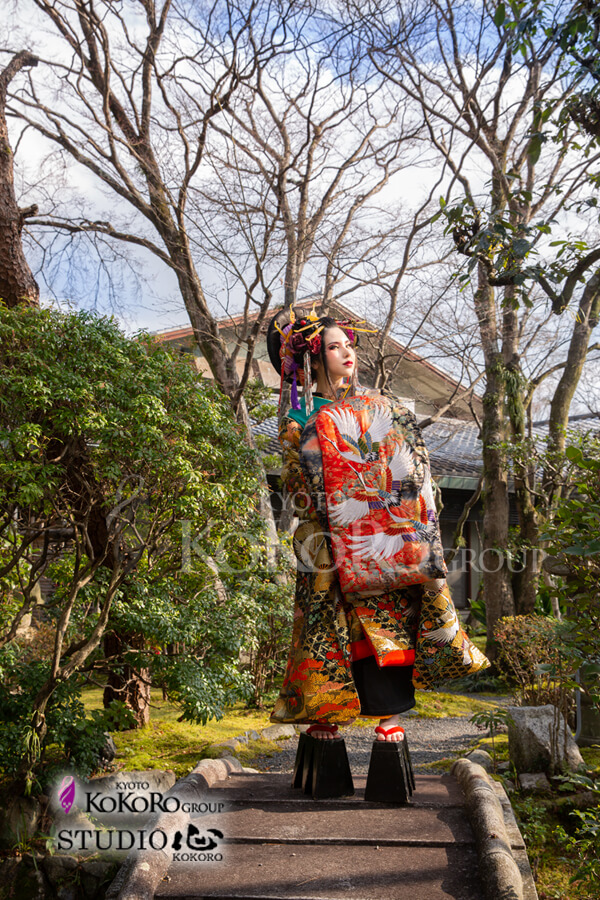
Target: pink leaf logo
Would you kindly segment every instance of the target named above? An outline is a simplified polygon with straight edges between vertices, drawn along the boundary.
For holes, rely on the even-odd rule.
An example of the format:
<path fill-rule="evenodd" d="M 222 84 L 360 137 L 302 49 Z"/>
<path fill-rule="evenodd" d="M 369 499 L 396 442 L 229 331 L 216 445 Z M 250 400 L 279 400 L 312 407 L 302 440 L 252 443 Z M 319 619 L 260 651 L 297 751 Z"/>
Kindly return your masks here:
<path fill-rule="evenodd" d="M 69 813 L 73 805 L 75 797 L 75 782 L 73 776 L 65 776 L 62 782 L 59 792 L 59 801 L 65 813 Z"/>

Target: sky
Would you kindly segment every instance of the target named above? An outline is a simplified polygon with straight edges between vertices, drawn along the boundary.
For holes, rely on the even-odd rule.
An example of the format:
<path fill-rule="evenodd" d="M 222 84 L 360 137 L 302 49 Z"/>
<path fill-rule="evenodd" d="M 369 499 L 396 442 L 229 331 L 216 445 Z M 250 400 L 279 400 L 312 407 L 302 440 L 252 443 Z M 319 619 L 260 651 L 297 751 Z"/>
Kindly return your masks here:
<path fill-rule="evenodd" d="M 45 302 L 81 305 L 116 314 L 127 330 L 169 328 L 187 324 L 188 320 L 173 272 L 146 251 L 128 248 L 130 265 L 118 265 L 115 258 L 121 248 L 114 242 L 104 245 L 101 254 L 103 265 L 94 264 L 88 238 L 78 238 L 75 250 L 68 255 L 65 248 L 72 247 L 72 242 L 60 236 L 52 243 L 52 253 L 42 253 L 34 241 L 29 242 L 30 257 Z M 99 186 L 97 179 L 84 167 L 63 156 L 59 158 L 53 145 L 29 128 L 21 135 L 22 125 L 13 119 L 10 124 L 11 141 L 16 148 L 16 179 L 22 205 L 37 202 L 43 215 L 50 213 L 54 204 L 66 206 L 76 216 L 112 220 L 114 216 L 126 215 L 125 206 Z M 14 48 L 32 43 L 43 60 L 57 60 L 67 63 L 63 45 L 49 28 L 47 19 L 38 12 L 29 0 L 21 0 L 13 7 L 20 32 L 15 31 L 3 45 Z M 383 192 L 378 202 L 385 210 L 402 201 L 404 207 L 419 199 L 429 182 L 432 170 L 424 170 L 422 159 L 420 165 L 397 174 Z M 243 293 L 234 287 L 229 296 L 223 290 L 222 275 L 203 258 L 197 266 L 216 313 L 225 315 L 227 303 L 235 312 L 241 308 Z M 311 293 L 319 288 L 319 278 L 308 269 L 300 294 Z M 41 97 L 46 86 L 43 61 L 32 74 Z M 46 103 L 60 105 L 65 99 L 58 93 L 52 95 L 53 87 L 48 87 Z M 275 293 L 283 297 L 282 284 L 275 282 Z M 347 297 L 344 301 L 352 306 L 353 298 Z"/>

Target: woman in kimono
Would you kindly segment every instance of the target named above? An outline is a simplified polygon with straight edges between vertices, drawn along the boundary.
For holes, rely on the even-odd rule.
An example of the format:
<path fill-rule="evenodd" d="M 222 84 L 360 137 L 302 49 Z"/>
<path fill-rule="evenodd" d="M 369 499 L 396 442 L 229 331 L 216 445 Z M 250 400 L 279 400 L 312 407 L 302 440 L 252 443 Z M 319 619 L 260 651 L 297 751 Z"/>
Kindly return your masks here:
<path fill-rule="evenodd" d="M 314 738 L 332 739 L 340 726 L 351 724 L 357 716 L 377 719 L 377 741 L 398 741 L 404 738 L 400 715 L 415 706 L 415 686 L 430 687 L 435 679 L 461 676 L 490 664 L 461 630 L 447 586 L 426 450 L 414 415 L 407 409 L 358 384 L 355 345 L 356 326 L 329 318 L 284 311 L 272 321 L 268 336 L 269 357 L 284 379 L 292 383 L 292 409 L 281 419 L 280 440 L 283 451 L 282 483 L 299 522 L 293 538 L 298 565 L 292 642 L 283 685 L 270 719 L 276 723 L 310 723 L 308 731 Z M 386 427 L 396 442 L 387 457 L 382 452 Z M 369 517 L 380 517 L 373 527 L 363 527 Z M 302 402 L 298 402 L 298 382 L 305 388 Z M 406 586 L 394 587 L 399 578 Z"/>

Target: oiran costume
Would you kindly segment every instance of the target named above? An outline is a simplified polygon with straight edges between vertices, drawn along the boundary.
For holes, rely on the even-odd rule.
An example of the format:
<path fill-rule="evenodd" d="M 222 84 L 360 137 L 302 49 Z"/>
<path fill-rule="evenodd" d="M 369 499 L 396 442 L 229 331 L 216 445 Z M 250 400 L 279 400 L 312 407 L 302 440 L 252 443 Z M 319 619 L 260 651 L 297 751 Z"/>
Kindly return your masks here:
<path fill-rule="evenodd" d="M 283 419 L 280 434 L 284 458 L 282 479 L 301 521 L 293 538 L 298 570 L 292 646 L 282 689 L 271 718 L 279 722 L 346 722 L 361 714 L 361 707 L 352 672 L 352 664 L 371 656 L 380 671 L 387 666 L 414 666 L 412 676 L 415 687 L 430 687 L 441 680 L 464 676 L 489 666 L 489 662 L 462 631 L 445 579 L 446 573 L 427 452 L 413 413 L 377 392 L 360 390 L 356 396 L 333 403 L 322 401 L 306 423 L 306 410 L 293 411 Z"/>

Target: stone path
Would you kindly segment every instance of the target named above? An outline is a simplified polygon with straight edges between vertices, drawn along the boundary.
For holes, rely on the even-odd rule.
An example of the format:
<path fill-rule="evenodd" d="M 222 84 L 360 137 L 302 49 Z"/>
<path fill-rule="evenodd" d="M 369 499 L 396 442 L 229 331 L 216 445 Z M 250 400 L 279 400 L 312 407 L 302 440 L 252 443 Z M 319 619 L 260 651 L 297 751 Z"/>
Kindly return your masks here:
<path fill-rule="evenodd" d="M 166 853 L 150 854 L 122 867 L 120 882 L 116 878 L 110 900 L 313 900 L 500 900 L 537 900 L 526 851 L 503 789 L 472 763 L 459 763 L 457 770 L 468 798 L 468 804 L 454 775 L 435 774 L 423 765 L 464 753 L 483 734 L 465 718 L 422 719 L 417 715 L 405 717 L 404 723 L 416 772 L 416 789 L 408 805 L 366 802 L 363 795 L 373 742 L 372 728 L 355 726 L 343 730 L 354 781 L 355 796 L 331 801 L 315 801 L 290 785 L 298 737 L 278 742 L 281 752 L 253 759 L 255 770 L 242 771 L 238 760 L 204 760 L 172 790 L 201 800 L 212 809 L 177 825 L 181 838 L 182 856 Z M 474 802 L 488 806 L 495 793 L 496 818 L 482 826 L 472 808 Z M 478 786 L 463 784 L 465 770 L 469 779 L 479 769 Z"/>
<path fill-rule="evenodd" d="M 421 718 L 417 716 L 406 716 L 402 723 L 408 739 L 414 768 L 418 771 L 419 767 L 466 751 L 485 734 L 465 717 L 450 717 L 438 719 Z M 342 729 L 353 774 L 367 774 L 373 738 L 373 730 L 359 725 Z M 279 751 L 272 756 L 259 756 L 248 764 L 264 772 L 292 773 L 297 743 L 297 737 L 278 742 Z"/>

